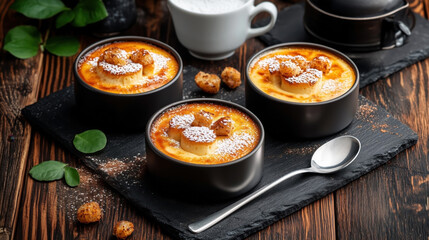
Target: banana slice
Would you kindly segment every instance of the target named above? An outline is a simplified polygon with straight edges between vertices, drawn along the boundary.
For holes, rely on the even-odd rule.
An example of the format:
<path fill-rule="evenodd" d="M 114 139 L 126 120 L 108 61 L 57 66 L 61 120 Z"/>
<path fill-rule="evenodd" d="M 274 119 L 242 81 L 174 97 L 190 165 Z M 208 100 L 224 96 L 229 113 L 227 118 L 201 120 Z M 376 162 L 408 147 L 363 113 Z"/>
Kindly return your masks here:
<path fill-rule="evenodd" d="M 228 136 L 232 133 L 233 127 L 232 123 L 233 125 L 232 119 L 228 116 L 224 117 L 222 117 L 220 118 L 211 125 L 211 129 L 214 131 L 217 136 Z"/>
<path fill-rule="evenodd" d="M 308 68 L 306 71 L 297 76 L 289 77 L 281 77 L 281 88 L 288 92 L 299 94 L 305 94 L 309 95 L 317 92 L 321 89 L 321 84 L 322 72 L 316 69 Z"/>
<path fill-rule="evenodd" d="M 213 130 L 212 130 L 207 127 L 190 127 L 181 132 L 180 144 L 183 150 L 200 156 L 209 154 L 215 150 L 216 135 Z"/>
<path fill-rule="evenodd" d="M 181 135 L 182 132 L 189 127 L 190 127 L 195 118 L 193 114 L 187 114 L 185 115 L 181 115 L 175 116 L 171 119 L 169 123 L 168 136 L 173 139 L 177 141 L 180 141 Z"/>

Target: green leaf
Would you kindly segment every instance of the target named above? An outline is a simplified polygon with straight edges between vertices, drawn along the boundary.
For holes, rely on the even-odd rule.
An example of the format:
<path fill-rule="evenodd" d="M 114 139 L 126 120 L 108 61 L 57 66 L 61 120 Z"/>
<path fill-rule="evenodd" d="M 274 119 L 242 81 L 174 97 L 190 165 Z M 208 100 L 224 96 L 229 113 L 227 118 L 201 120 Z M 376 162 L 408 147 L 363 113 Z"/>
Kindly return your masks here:
<path fill-rule="evenodd" d="M 106 136 L 105 135 L 102 131 L 94 129 L 95 130 L 88 130 L 79 134 L 76 134 L 73 143 L 76 149 L 81 152 L 86 154 L 90 153 L 94 153 L 101 150 L 106 146 L 107 140 Z"/>
<path fill-rule="evenodd" d="M 64 175 L 66 183 L 71 187 L 76 187 L 80 183 L 80 179 L 78 171 L 74 168 L 67 166 L 65 168 L 65 173 Z"/>
<path fill-rule="evenodd" d="M 18 26 L 10 30 L 6 35 L 4 41 L 4 49 L 9 52 L 14 56 L 18 58 L 24 59 L 32 57 L 37 55 L 41 41 L 41 35 L 37 28 L 33 26 L 24 25 Z"/>
<path fill-rule="evenodd" d="M 51 181 L 61 179 L 64 175 L 64 168 L 65 168 L 67 164 L 61 162 L 50 160 L 52 161 L 46 161 L 39 164 L 33 167 L 32 168 L 29 172 L 29 173 L 33 179 L 40 181 Z"/>
<path fill-rule="evenodd" d="M 69 23 L 72 22 L 75 16 L 74 12 L 71 10 L 65 10 L 67 11 L 63 11 L 56 19 L 56 20 L 55 24 L 57 29 L 60 28 Z"/>
<path fill-rule="evenodd" d="M 103 19 L 107 17 L 108 13 L 102 1 L 100 0 L 79 0 L 78 4 L 77 4 L 73 10 L 75 14 L 75 17 L 72 23 L 73 26 L 78 27 L 82 27 L 87 25 L 88 24 L 94 23 Z"/>
<path fill-rule="evenodd" d="M 47 41 L 44 47 L 50 52 L 58 56 L 71 56 L 77 53 L 80 45 L 78 40 L 74 37 L 70 36 L 53 36 L 55 37 L 50 37 Z"/>
<path fill-rule="evenodd" d="M 46 19 L 51 17 L 57 14 L 62 11 L 69 9 L 65 6 L 61 0 L 17 0 L 11 5 L 11 9 L 13 9 L 29 18 L 42 19 Z"/>

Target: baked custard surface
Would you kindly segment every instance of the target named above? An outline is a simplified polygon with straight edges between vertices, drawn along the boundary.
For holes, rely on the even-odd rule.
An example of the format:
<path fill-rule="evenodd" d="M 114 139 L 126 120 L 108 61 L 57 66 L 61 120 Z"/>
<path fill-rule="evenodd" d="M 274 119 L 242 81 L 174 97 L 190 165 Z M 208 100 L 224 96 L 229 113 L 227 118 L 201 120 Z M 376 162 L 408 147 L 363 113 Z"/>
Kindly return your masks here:
<path fill-rule="evenodd" d="M 270 96 L 287 101 L 305 103 L 321 102 L 336 98 L 347 92 L 354 84 L 356 79 L 356 75 L 353 68 L 345 61 L 336 55 L 329 52 L 317 49 L 307 48 L 300 48 L 286 48 L 276 49 L 263 54 L 252 62 L 249 68 L 249 76 L 250 80 L 258 88 Z M 292 92 L 282 89 L 281 82 L 272 81 L 273 72 L 278 72 L 283 59 L 285 59 L 302 56 L 308 61 L 309 67 L 312 60 L 322 56 L 328 58 L 332 64 L 328 72 L 319 73 L 323 75 L 319 80 L 320 82 L 318 87 L 315 91 L 301 92 Z M 317 70 L 310 67 L 306 70 Z"/>
<path fill-rule="evenodd" d="M 219 164 L 229 162 L 240 158 L 251 152 L 258 144 L 260 140 L 260 130 L 258 126 L 248 115 L 236 109 L 221 105 L 210 103 L 190 103 L 177 106 L 161 114 L 153 123 L 151 127 L 150 137 L 152 142 L 158 150 L 175 159 L 186 162 L 197 164 Z M 215 122 L 223 117 L 227 116 L 231 118 L 233 128 L 232 133 L 227 136 L 217 136 L 215 142 L 214 148 L 211 153 L 204 155 L 197 155 L 184 150 L 181 146 L 180 140 L 176 140 L 168 135 L 171 119 L 178 116 L 183 116 L 183 120 L 194 114 L 202 110 L 212 114 L 213 122 Z"/>
<path fill-rule="evenodd" d="M 174 56 L 165 50 L 149 43 L 134 41 L 124 41 L 122 42 L 116 42 L 100 46 L 89 52 L 79 60 L 78 67 L 78 73 L 82 80 L 93 87 L 103 91 L 121 94 L 132 94 L 150 91 L 160 87 L 171 81 L 177 74 L 180 66 Z M 102 56 L 105 51 L 114 48 L 124 52 L 124 56 L 127 63 L 125 66 L 119 66 L 99 61 L 100 56 Z M 145 49 L 149 53 L 153 60 L 153 64 L 147 67 L 132 61 L 132 54 L 141 49 Z M 125 79 L 123 82 L 121 78 Z"/>

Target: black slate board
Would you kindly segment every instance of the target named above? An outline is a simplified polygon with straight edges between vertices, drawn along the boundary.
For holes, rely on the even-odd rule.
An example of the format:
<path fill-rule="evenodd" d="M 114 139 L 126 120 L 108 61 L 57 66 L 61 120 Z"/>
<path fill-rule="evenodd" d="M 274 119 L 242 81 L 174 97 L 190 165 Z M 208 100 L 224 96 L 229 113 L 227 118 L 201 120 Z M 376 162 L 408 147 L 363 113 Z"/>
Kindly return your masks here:
<path fill-rule="evenodd" d="M 83 162 L 97 173 L 108 183 L 146 215 L 161 224 L 162 228 L 173 237 L 183 239 L 240 239 L 260 230 L 367 173 L 386 162 L 401 151 L 415 144 L 418 136 L 410 129 L 381 108 L 361 96 L 359 112 L 350 126 L 335 136 L 351 134 L 362 140 L 362 150 L 357 160 L 346 169 L 334 175 L 302 175 L 294 178 L 254 201 L 215 226 L 199 234 L 194 234 L 187 230 L 187 225 L 227 205 L 235 200 L 216 202 L 202 202 L 186 200 L 165 195 L 155 188 L 146 172 L 145 163 L 144 133 L 118 134 L 102 128 L 108 138 L 108 146 L 96 155 L 84 156 L 75 150 L 72 144 L 72 140 L 75 134 L 85 130 L 99 127 L 89 125 L 83 116 L 77 114 L 72 87 L 69 87 L 50 95 L 23 109 L 23 114 L 33 126 L 48 134 L 70 151 L 82 158 Z M 257 187 L 267 184 L 287 173 L 300 168 L 308 167 L 312 153 L 320 145 L 334 136 L 313 141 L 287 142 L 267 136 L 265 150 L 265 161 L 262 180 Z M 196 86 L 192 80 L 198 69 L 189 66 L 184 69 L 184 98 L 206 97 Z M 223 87 L 215 97 L 229 100 L 244 105 L 244 85 L 233 91 Z"/>
<path fill-rule="evenodd" d="M 343 52 L 353 60 L 357 66 L 361 76 L 360 87 L 363 87 L 380 79 L 388 76 L 419 61 L 429 57 L 429 21 L 417 14 L 413 13 L 416 20 L 414 29 L 406 44 L 401 47 L 388 50 L 383 50 L 368 52 L 347 52 L 346 50 L 338 49 Z M 311 42 L 323 44 L 314 39 L 305 31 L 303 22 L 304 12 L 304 4 L 300 3 L 284 9 L 279 12 L 275 27 L 270 31 L 259 38 L 268 45 L 271 45 L 288 42 Z M 268 20 L 261 20 L 254 25 L 258 26 L 262 26 L 266 24 Z"/>

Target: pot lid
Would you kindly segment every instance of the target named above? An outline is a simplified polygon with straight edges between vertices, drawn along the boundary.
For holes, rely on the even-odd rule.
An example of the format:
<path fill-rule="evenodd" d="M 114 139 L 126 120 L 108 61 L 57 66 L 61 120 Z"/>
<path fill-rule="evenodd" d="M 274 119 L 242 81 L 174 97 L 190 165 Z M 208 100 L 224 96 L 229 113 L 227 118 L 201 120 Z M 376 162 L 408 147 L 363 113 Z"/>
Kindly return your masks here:
<path fill-rule="evenodd" d="M 316 7 L 326 12 L 340 16 L 347 17 L 357 17 L 361 18 L 368 17 L 373 17 L 389 13 L 401 8 L 409 4 L 404 0 L 306 0 Z"/>

